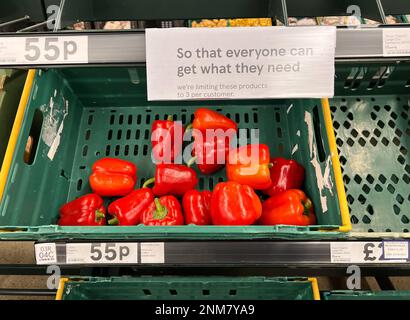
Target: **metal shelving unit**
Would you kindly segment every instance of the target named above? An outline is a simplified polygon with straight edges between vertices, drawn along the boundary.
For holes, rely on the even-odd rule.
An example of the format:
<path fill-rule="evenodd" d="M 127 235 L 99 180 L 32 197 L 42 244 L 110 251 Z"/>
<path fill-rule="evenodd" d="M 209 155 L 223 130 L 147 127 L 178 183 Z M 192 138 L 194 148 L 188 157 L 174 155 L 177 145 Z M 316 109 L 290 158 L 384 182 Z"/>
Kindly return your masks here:
<path fill-rule="evenodd" d="M 71 31 L 61 31 L 57 33 L 60 37 L 69 36 L 87 36 L 88 48 L 87 53 L 88 59 L 88 63 L 62 64 L 56 64 L 51 62 L 47 64 L 35 64 L 5 63 L 1 65 L 4 67 L 21 67 L 26 68 L 30 67 L 34 68 L 53 67 L 94 66 L 129 66 L 133 65 L 144 64 L 146 60 L 145 55 L 145 35 L 144 31 L 123 31 L 119 32 L 107 31 L 79 31 L 75 32 Z M 336 62 L 339 63 L 354 59 L 355 61 L 366 60 L 379 60 L 383 59 L 384 62 L 395 61 L 398 59 L 385 55 L 383 51 L 383 35 L 385 28 L 363 28 L 361 29 L 341 29 L 337 30 Z M 53 37 L 56 33 L 46 32 L 38 32 L 27 35 L 23 33 L 17 34 L 10 33 L 0 34 L 0 40 L 9 38 L 24 38 L 31 37 L 42 38 Z M 409 61 L 410 57 L 402 57 L 400 61 Z M 410 29 L 410 25 L 407 27 L 400 26 L 400 29 Z"/>
<path fill-rule="evenodd" d="M 4 1 L 0 3 L 0 40 L 13 38 L 83 36 L 87 37 L 88 47 L 88 63 L 26 64 L 0 62 L 0 67 L 37 68 L 92 66 L 127 66 L 145 64 L 145 35 L 142 29 L 122 31 L 89 30 L 79 31 L 67 30 L 67 26 L 79 21 L 129 20 L 173 20 L 186 18 L 255 17 L 269 17 L 276 18 L 286 23 L 288 17 L 341 15 L 346 13 L 348 1 L 331 2 L 327 1 L 265 0 L 260 1 L 248 0 L 232 1 L 232 5 L 221 7 L 219 1 L 212 0 L 193 6 L 189 0 L 173 1 L 173 6 L 178 10 L 170 10 L 166 0 L 146 1 L 138 1 L 124 0 L 119 4 L 109 0 L 84 2 L 79 0 L 63 1 L 44 0 L 35 2 L 27 0 L 18 2 Z M 228 274 L 239 272 L 252 274 L 281 275 L 346 275 L 346 267 L 353 263 L 360 266 L 364 275 L 385 276 L 410 276 L 410 252 L 407 258 L 400 261 L 380 259 L 372 250 L 384 250 L 385 241 L 369 237 L 344 240 L 310 242 L 286 241 L 175 241 L 163 242 L 162 262 L 143 263 L 141 254 L 142 246 L 150 241 L 134 242 L 139 256 L 135 263 L 121 264 L 81 263 L 73 264 L 67 263 L 67 245 L 77 243 L 73 241 L 56 242 L 57 264 L 62 266 L 62 273 L 68 275 L 89 274 L 94 276 L 99 275 L 174 274 L 200 274 L 214 273 Z M 410 55 L 399 57 L 389 56 L 384 53 L 383 35 L 386 29 L 395 28 L 410 31 L 410 24 L 386 25 L 382 23 L 379 27 L 368 27 L 337 28 L 336 64 L 367 62 L 385 65 L 404 63 L 410 60 Z M 364 17 L 385 22 L 388 14 L 410 13 L 410 2 L 397 0 L 362 0 L 357 2 Z M 0 265 L 0 274 L 44 274 L 45 266 L 33 264 L 27 265 Z M 341 243 L 351 243 L 355 253 L 363 255 L 350 262 L 339 262 L 334 256 Z M 47 20 L 46 8 L 50 5 L 59 5 L 62 9 L 57 17 Z M 51 21 L 61 24 L 62 28 L 51 31 L 46 30 L 45 25 Z M 50 294 L 53 292 L 43 291 L 39 294 Z M 349 245 L 345 249 L 348 256 Z"/>

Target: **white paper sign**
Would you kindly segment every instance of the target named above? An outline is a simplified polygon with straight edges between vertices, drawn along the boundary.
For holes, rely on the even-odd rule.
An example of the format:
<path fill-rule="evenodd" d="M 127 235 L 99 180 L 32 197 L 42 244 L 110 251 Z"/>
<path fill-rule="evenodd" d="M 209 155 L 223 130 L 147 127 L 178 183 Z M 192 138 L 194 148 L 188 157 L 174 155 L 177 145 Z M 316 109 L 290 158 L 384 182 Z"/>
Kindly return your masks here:
<path fill-rule="evenodd" d="M 54 243 L 41 243 L 35 245 L 35 251 L 36 261 L 38 265 L 49 265 L 56 264 L 57 262 L 57 255 L 56 244 Z"/>
<path fill-rule="evenodd" d="M 66 243 L 66 263 L 69 264 L 132 264 L 138 263 L 138 243 Z"/>
<path fill-rule="evenodd" d="M 164 263 L 164 243 L 161 243 L 157 242 L 155 243 L 141 243 L 141 263 L 149 263 L 153 264 L 160 263 Z"/>
<path fill-rule="evenodd" d="M 146 29 L 147 82 L 148 86 L 148 100 L 189 100 L 224 99 L 241 99 L 309 97 L 315 98 L 332 97 L 334 93 L 336 27 L 303 27 L 297 28 L 275 27 L 261 27 L 259 28 L 192 28 Z"/>
<path fill-rule="evenodd" d="M 397 57 L 402 56 L 410 56 L 410 28 L 384 28 L 383 31 L 383 52 L 386 57 L 393 56 Z"/>
<path fill-rule="evenodd" d="M 27 64 L 32 65 L 45 64 L 88 63 L 88 36 L 31 36 L 29 37 L 0 37 L 0 64 L 9 65 L 14 65 Z"/>
<path fill-rule="evenodd" d="M 394 260 L 383 260 L 387 258 L 383 256 L 383 242 L 331 242 L 331 263 L 358 263 L 362 264 L 373 263 L 405 263 L 405 260 L 398 259 L 397 254 L 394 258 Z"/>

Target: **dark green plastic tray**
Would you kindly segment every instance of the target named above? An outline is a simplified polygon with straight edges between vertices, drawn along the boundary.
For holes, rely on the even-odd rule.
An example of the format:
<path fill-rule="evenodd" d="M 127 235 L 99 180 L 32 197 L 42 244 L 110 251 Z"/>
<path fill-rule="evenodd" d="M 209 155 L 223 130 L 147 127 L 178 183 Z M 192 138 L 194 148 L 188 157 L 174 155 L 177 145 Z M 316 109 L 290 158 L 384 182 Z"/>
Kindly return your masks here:
<path fill-rule="evenodd" d="M 74 69 L 40 71 L 36 76 L 0 208 L 0 228 L 10 232 L 0 233 L 0 238 L 13 239 L 228 239 L 269 239 L 277 237 L 304 238 L 319 238 L 342 236 L 337 231 L 341 223 L 338 195 L 334 181 L 334 175 L 322 109 L 321 100 L 304 100 L 216 101 L 164 103 L 148 103 L 146 97 L 145 68 L 135 69 L 118 68 Z M 260 128 L 260 142 L 270 145 L 272 155 L 288 157 L 292 156 L 306 168 L 305 189 L 314 202 L 319 225 L 307 227 L 271 226 L 226 227 L 212 226 L 147 227 L 142 225 L 130 227 L 56 227 L 59 206 L 90 191 L 88 180 L 91 166 L 97 159 L 107 156 L 119 157 L 135 162 L 138 167 L 138 186 L 154 175 L 154 168 L 150 156 L 150 129 L 152 121 L 159 118 L 164 119 L 170 114 L 185 124 L 191 123 L 195 109 L 203 106 L 212 108 L 234 119 L 241 128 Z M 24 148 L 31 128 L 41 136 L 32 165 L 23 161 Z M 211 189 L 226 177 L 223 170 L 213 176 L 200 176 L 199 189 Z M 60 128 L 61 136 L 54 158 L 50 159 L 50 146 Z M 327 185 L 321 188 L 317 182 L 318 171 L 322 174 L 329 172 Z M 316 170 L 312 163 L 317 163 Z"/>
<path fill-rule="evenodd" d="M 189 300 L 193 299 L 208 300 L 314 300 L 314 292 L 311 281 L 307 279 L 268 278 L 262 277 L 190 277 L 146 277 L 90 278 L 79 280 L 70 280 L 65 283 L 62 294 L 62 300 Z"/>
<path fill-rule="evenodd" d="M 364 291 L 333 291 L 331 292 L 326 292 L 322 294 L 323 300 L 410 300 L 410 291 L 382 291 L 378 292 Z"/>
<path fill-rule="evenodd" d="M 375 64 L 364 67 L 358 67 L 354 65 L 338 68 L 337 79 L 345 81 L 337 81 L 337 97 L 330 101 L 336 138 L 351 217 L 353 232 L 364 233 L 375 236 L 375 233 L 399 233 L 403 236 L 410 236 L 410 126 L 410 64 L 387 65 Z"/>

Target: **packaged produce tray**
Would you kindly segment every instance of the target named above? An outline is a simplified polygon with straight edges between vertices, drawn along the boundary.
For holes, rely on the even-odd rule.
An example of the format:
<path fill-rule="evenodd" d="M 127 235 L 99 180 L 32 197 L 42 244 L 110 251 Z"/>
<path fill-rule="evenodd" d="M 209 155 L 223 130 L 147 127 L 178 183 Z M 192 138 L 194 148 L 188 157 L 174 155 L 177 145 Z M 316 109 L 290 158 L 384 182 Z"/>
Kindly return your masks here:
<path fill-rule="evenodd" d="M 134 69 L 119 68 L 71 69 L 40 71 L 36 75 L 18 141 L 5 186 L 0 207 L 0 227 L 4 232 L 0 232 L 0 238 L 15 239 L 231 239 L 313 238 L 340 237 L 350 228 L 350 223 L 327 100 L 301 100 L 215 101 L 164 103 L 147 102 L 145 68 Z M 272 155 L 293 158 L 305 167 L 306 176 L 304 189 L 314 202 L 318 225 L 305 227 L 281 226 L 195 226 L 157 227 L 147 226 L 61 227 L 57 225 L 59 206 L 91 191 L 88 181 L 92 165 L 96 160 L 106 156 L 122 158 L 134 162 L 138 167 L 138 186 L 154 175 L 154 166 L 151 160 L 150 128 L 154 119 L 165 119 L 170 115 L 186 124 L 192 122 L 194 110 L 205 105 L 230 117 L 238 123 L 240 128 L 260 128 L 260 142 L 269 145 Z M 226 179 L 224 170 L 210 176 L 199 175 L 199 189 L 212 189 L 217 183 Z M 27 164 L 23 158 L 25 146 L 30 135 L 34 136 L 35 146 Z"/>
<path fill-rule="evenodd" d="M 393 65 L 371 64 L 366 66 L 348 65 L 339 67 L 337 72 L 336 91 L 337 97 L 330 101 L 337 144 L 347 196 L 352 225 L 352 235 L 364 236 L 403 237 L 410 236 L 410 112 L 409 102 L 410 97 L 409 62 Z"/>
<path fill-rule="evenodd" d="M 104 278 L 62 279 L 57 294 L 56 300 L 175 300 L 187 300 L 191 299 L 210 300 L 320 300 L 317 282 L 316 278 L 278 278 L 256 277 L 216 277 L 212 276 L 206 277 L 165 277 L 120 277 Z"/>
<path fill-rule="evenodd" d="M 333 291 L 331 292 L 324 292 L 322 296 L 324 300 L 410 300 L 410 291 L 382 291 L 378 292 L 364 291 Z"/>

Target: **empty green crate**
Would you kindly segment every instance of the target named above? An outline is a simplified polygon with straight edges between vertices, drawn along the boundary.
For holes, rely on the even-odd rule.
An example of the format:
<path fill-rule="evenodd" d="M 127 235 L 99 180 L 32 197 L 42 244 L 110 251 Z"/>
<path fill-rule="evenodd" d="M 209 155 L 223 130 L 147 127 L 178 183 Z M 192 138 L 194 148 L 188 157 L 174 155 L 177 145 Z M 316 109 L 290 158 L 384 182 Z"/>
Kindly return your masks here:
<path fill-rule="evenodd" d="M 327 131 L 332 133 L 329 110 L 327 128 L 324 113 L 326 106 L 321 106 L 321 101 L 312 99 L 241 101 L 161 102 L 147 102 L 145 68 L 134 69 L 118 68 L 88 68 L 39 71 L 33 83 L 30 98 L 0 207 L 0 228 L 7 232 L 0 233 L 0 238 L 13 239 L 235 239 L 269 239 L 277 237 L 310 238 L 340 237 L 343 233 L 339 229 L 343 224 L 341 214 L 348 215 L 337 157 L 331 151 Z M 88 182 L 92 164 L 98 159 L 107 156 L 124 158 L 138 164 L 138 186 L 154 175 L 154 166 L 151 160 L 150 130 L 153 119 L 166 119 L 169 114 L 186 124 L 192 121 L 194 111 L 199 107 L 209 107 L 230 117 L 238 123 L 240 128 L 260 128 L 260 142 L 269 144 L 273 156 L 291 157 L 301 163 L 306 169 L 305 189 L 315 204 L 318 226 L 301 227 L 283 226 L 255 226 L 233 227 L 208 226 L 147 227 L 142 225 L 127 227 L 110 226 L 100 227 L 56 227 L 59 206 L 91 191 Z M 199 189 L 211 189 L 219 182 L 225 180 L 225 170 L 210 176 L 199 176 Z M 37 147 L 28 164 L 23 161 L 24 148 L 29 135 L 39 136 Z M 336 184 L 338 174 L 341 182 Z"/>
<path fill-rule="evenodd" d="M 383 234 L 384 237 L 395 234 L 405 237 L 410 236 L 410 113 L 410 65 L 406 63 L 392 65 L 378 64 L 371 64 L 364 67 L 355 65 L 341 66 L 337 69 L 336 97 L 330 101 L 337 144 L 351 218 L 353 234 L 375 236 Z"/>
<path fill-rule="evenodd" d="M 61 282 L 56 299 L 61 300 L 190 300 L 194 299 L 207 300 L 312 300 L 319 299 L 319 293 L 316 279 L 294 278 L 238 277 L 217 277 L 213 276 L 205 277 L 123 277 L 103 278 L 65 279 Z"/>
<path fill-rule="evenodd" d="M 325 292 L 322 294 L 323 300 L 410 300 L 410 291 L 382 291 L 378 292 L 364 291 L 333 291 L 331 292 Z"/>

